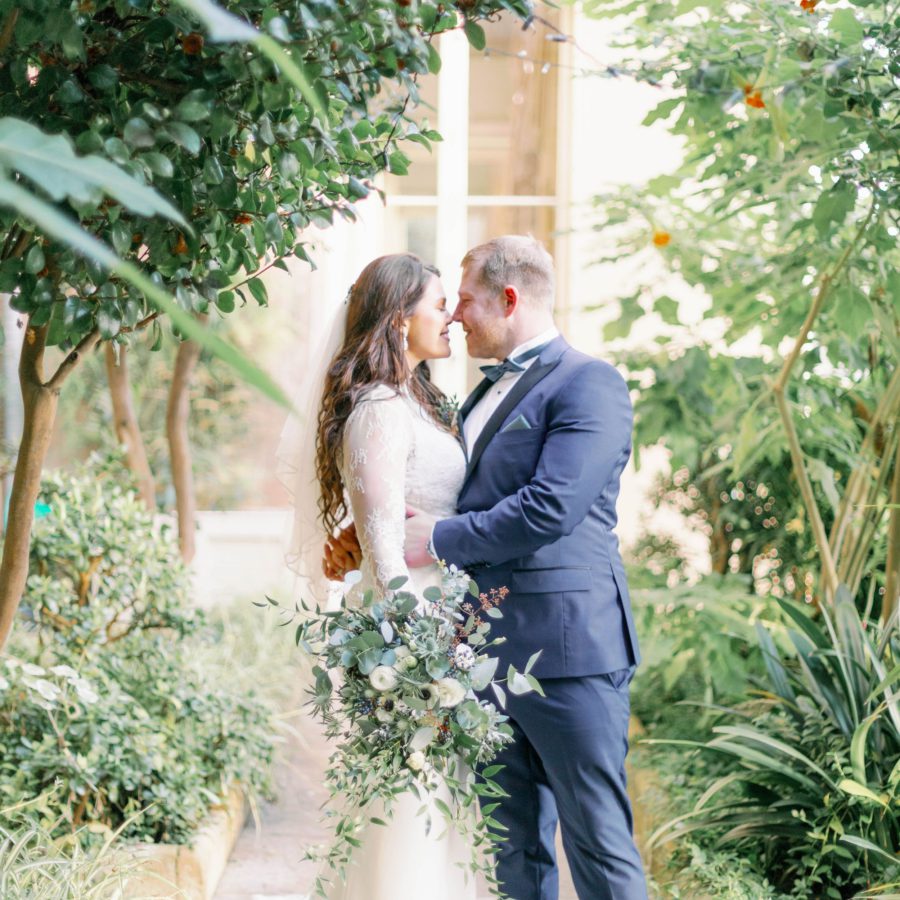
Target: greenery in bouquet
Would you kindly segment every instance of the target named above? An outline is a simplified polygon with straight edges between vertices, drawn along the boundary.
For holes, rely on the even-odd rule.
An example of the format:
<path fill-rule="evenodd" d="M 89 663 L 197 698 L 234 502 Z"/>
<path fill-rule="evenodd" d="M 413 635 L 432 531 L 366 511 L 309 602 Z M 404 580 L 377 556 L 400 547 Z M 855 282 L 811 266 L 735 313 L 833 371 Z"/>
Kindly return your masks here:
<path fill-rule="evenodd" d="M 522 672 L 510 665 L 504 678 L 497 678 L 498 660 L 487 651 L 505 639 L 490 639 L 490 619 L 503 617 L 499 607 L 507 592 L 504 587 L 482 594 L 467 574 L 452 567 L 443 571 L 442 586 L 426 587 L 422 598 L 404 588 L 405 577 L 394 579 L 382 595 L 372 590 L 358 592 L 359 573 L 349 575 L 339 610 L 295 609 L 293 616 L 305 613 L 296 630 L 296 642 L 316 659 L 311 705 L 336 745 L 325 778 L 336 807 L 327 814 L 334 819 L 334 840 L 327 850 L 310 853 L 343 879 L 354 848 L 361 844 L 359 832 L 369 824 L 386 825 L 394 798 L 407 791 L 423 800 L 423 814 L 430 829 L 429 799 L 450 826 L 466 836 L 473 849 L 470 872 L 481 871 L 496 890 L 490 857 L 491 849 L 504 827 L 491 816 L 504 792 L 492 778 L 501 767 L 486 765 L 513 739 L 507 716 L 485 695 L 489 688 L 501 708 L 506 705 L 506 689 L 515 695 L 542 689 L 531 671 L 540 653 L 532 655 Z M 315 889 L 324 897 L 328 878 L 320 873 Z M 479 797 L 483 799 L 480 818 L 474 806 Z M 437 794 L 444 785 L 446 801 Z"/>

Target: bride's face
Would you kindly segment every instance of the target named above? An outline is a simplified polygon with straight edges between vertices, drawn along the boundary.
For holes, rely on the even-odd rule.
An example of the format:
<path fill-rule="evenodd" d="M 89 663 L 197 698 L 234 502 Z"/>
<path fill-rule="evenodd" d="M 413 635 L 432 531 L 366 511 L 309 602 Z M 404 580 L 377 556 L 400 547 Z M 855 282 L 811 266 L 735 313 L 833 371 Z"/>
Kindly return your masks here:
<path fill-rule="evenodd" d="M 412 314 L 403 321 L 407 331 L 407 354 L 412 368 L 423 360 L 448 357 L 450 353 L 449 325 L 452 317 L 447 309 L 447 300 L 440 279 L 432 275 L 421 297 Z"/>

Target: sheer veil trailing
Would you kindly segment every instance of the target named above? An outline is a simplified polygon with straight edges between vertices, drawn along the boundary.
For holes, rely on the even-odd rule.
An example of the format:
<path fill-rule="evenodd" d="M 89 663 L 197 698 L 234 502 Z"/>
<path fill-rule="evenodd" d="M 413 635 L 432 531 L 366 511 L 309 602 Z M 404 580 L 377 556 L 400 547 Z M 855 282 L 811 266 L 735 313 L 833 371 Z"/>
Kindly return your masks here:
<path fill-rule="evenodd" d="M 276 474 L 293 498 L 294 510 L 291 534 L 286 547 L 285 558 L 287 566 L 301 578 L 315 600 L 325 604 L 328 593 L 328 582 L 322 573 L 321 562 L 326 533 L 318 517 L 319 488 L 316 473 L 316 440 L 318 412 L 328 367 L 344 341 L 347 307 L 346 301 L 339 305 L 320 327 L 309 335 L 309 351 L 308 363 L 300 380 L 300 388 L 294 396 L 294 411 L 288 418 L 282 431 L 276 457 Z"/>

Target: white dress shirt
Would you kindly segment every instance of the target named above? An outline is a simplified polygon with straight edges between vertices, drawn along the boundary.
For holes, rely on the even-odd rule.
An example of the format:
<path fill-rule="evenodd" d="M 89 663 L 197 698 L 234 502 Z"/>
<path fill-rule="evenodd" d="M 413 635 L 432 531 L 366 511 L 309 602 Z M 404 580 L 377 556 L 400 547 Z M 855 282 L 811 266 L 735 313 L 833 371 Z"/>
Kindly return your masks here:
<path fill-rule="evenodd" d="M 522 363 L 523 371 L 505 373 L 480 399 L 467 415 L 463 423 L 463 430 L 467 451 L 469 455 L 482 430 L 524 371 L 536 362 L 539 357 L 535 356 Z M 550 341 L 559 335 L 559 331 L 554 327 L 517 346 L 507 358 L 513 360 L 519 355 Z"/>

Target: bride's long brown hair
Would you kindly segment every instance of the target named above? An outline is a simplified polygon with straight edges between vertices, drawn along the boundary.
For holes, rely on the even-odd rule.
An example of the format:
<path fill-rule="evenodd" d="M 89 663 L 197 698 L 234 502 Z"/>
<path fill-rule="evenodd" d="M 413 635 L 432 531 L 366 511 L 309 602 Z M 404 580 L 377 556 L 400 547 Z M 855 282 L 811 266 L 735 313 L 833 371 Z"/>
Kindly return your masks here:
<path fill-rule="evenodd" d="M 373 385 L 382 384 L 398 389 L 405 386 L 416 400 L 431 414 L 437 424 L 444 426 L 439 410 L 446 397 L 431 381 L 429 370 L 424 360 L 410 373 L 405 353 L 401 320 L 412 314 L 432 276 L 440 274 L 436 268 L 410 253 L 380 256 L 367 265 L 349 293 L 344 342 L 328 368 L 319 412 L 316 451 L 316 471 L 320 489 L 319 506 L 320 518 L 328 534 L 332 533 L 348 513 L 339 468 L 344 429 L 348 418 L 362 394 Z"/>

